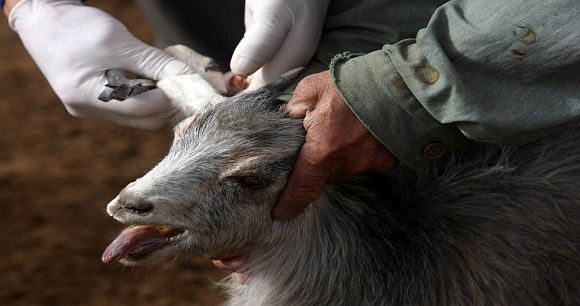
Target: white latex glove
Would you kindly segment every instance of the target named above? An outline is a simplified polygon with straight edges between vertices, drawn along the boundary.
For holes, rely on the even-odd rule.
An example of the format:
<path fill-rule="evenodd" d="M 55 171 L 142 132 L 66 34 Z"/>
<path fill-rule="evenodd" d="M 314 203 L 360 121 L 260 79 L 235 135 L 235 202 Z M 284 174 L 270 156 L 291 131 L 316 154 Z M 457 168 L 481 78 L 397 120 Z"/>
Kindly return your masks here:
<path fill-rule="evenodd" d="M 255 89 L 275 79 L 282 74 L 294 68 L 305 66 L 314 54 L 318 45 L 325 16 L 330 0 L 246 0 L 245 9 L 245 21 L 246 31 L 244 37 L 240 42 L 234 52 L 230 65 L 234 74 L 245 76 L 252 74 L 249 89 Z"/>
<path fill-rule="evenodd" d="M 190 72 L 188 66 L 157 49 L 145 44 L 129 33 L 125 26 L 108 14 L 98 9 L 82 5 L 80 1 L 24 0 L 16 5 L 11 12 L 9 18 L 10 25 L 19 35 L 24 45 L 70 114 L 78 117 L 107 120 L 128 126 L 151 129 L 159 128 L 170 120 L 171 104 L 159 90 L 152 90 L 121 102 L 114 100 L 107 103 L 96 100 L 103 86 L 107 82 L 105 72 L 112 68 L 119 68 L 143 77 L 158 80 L 166 77 Z"/>

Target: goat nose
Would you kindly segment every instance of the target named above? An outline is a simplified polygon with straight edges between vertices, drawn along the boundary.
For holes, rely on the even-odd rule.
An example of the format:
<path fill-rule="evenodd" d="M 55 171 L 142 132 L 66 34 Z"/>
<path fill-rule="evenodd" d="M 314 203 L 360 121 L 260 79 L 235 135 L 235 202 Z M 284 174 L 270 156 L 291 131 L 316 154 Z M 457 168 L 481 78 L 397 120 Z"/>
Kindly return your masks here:
<path fill-rule="evenodd" d="M 148 212 L 153 209 L 153 203 L 146 198 L 132 191 L 131 190 L 132 185 L 129 185 L 120 192 L 119 196 L 120 206 L 123 208 L 129 209 L 136 212 L 141 213 Z"/>

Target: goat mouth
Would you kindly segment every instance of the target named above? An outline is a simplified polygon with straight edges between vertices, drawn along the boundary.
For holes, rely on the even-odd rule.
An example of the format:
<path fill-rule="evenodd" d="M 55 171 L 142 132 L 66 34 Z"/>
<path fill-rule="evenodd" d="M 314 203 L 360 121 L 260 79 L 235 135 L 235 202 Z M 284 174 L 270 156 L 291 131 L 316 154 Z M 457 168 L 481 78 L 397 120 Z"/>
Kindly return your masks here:
<path fill-rule="evenodd" d="M 183 239 L 186 235 L 188 231 L 168 226 L 142 225 L 136 225 L 125 229 L 105 250 L 102 256 L 102 261 L 107 264 L 117 262 L 124 259 L 129 260 L 140 260 L 145 258 L 159 249 L 167 247 L 176 243 Z"/>

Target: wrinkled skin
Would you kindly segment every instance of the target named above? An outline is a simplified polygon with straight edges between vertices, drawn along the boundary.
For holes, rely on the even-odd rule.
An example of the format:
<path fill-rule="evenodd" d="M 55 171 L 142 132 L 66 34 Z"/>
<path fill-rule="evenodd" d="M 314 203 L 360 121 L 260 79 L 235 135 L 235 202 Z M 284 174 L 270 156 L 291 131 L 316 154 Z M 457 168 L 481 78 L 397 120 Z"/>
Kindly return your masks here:
<path fill-rule="evenodd" d="M 305 208 L 319 197 L 326 183 L 338 183 L 367 171 L 382 172 L 391 168 L 398 163 L 397 158 L 372 135 L 349 108 L 333 83 L 331 74 L 329 70 L 307 77 L 299 83 L 292 99 L 285 108 L 290 115 L 304 119 L 304 127 L 307 132 L 305 142 L 298 156 L 287 186 L 283 192 L 279 201 L 273 212 L 273 216 L 279 219 L 287 219 L 298 216 Z"/>

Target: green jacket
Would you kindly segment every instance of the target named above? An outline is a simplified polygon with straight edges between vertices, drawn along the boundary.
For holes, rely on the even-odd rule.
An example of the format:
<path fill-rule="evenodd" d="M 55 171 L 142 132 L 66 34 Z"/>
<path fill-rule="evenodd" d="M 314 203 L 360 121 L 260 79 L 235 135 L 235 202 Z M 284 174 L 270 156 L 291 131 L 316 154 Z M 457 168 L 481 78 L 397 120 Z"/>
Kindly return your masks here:
<path fill-rule="evenodd" d="M 312 72 L 324 70 L 329 65 L 336 85 L 347 104 L 373 135 L 407 166 L 417 168 L 470 140 L 496 143 L 515 144 L 531 141 L 542 135 L 550 127 L 578 120 L 580 116 L 580 0 L 467 0 L 461 1 L 395 0 L 333 0 L 330 5 L 318 51 L 308 68 Z"/>

